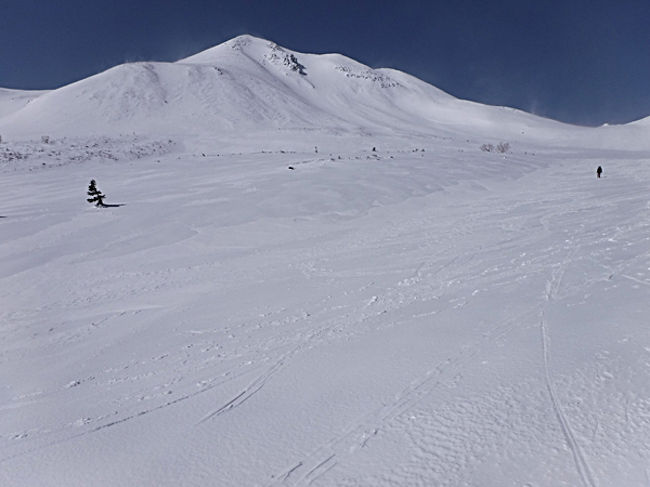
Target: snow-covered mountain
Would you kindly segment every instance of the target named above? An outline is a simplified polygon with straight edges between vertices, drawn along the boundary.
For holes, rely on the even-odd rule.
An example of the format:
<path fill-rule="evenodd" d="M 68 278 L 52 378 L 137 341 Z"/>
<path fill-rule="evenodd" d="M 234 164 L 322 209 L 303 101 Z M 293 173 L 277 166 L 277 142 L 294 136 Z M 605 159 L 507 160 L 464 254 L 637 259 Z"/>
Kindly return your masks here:
<path fill-rule="evenodd" d="M 519 133 L 528 129 L 555 127 L 560 124 L 507 108 L 486 106 L 457 99 L 410 75 L 393 69 L 373 69 L 339 54 L 314 55 L 295 52 L 263 39 L 245 35 L 174 63 L 148 62 L 123 64 L 91 77 L 42 94 L 23 107 L 6 108 L 4 98 L 0 97 L 0 133 L 37 135 L 44 133 L 56 135 L 82 132 L 98 135 L 129 133 L 177 134 L 181 130 L 189 134 L 211 134 L 228 131 L 282 129 L 385 133 L 413 132 L 432 133 L 462 127 L 466 130 Z"/>
<path fill-rule="evenodd" d="M 647 122 L 598 129 L 569 126 L 513 110 L 460 101 L 406 74 L 386 69 L 373 70 L 340 55 L 306 55 L 246 35 L 176 63 L 130 63 L 48 93 L 0 90 L 0 450 L 0 486 L 20 487 L 155 486 L 540 486 L 647 486 L 650 461 L 650 155 Z M 118 207 L 96 208 L 85 200 L 90 179 Z"/>

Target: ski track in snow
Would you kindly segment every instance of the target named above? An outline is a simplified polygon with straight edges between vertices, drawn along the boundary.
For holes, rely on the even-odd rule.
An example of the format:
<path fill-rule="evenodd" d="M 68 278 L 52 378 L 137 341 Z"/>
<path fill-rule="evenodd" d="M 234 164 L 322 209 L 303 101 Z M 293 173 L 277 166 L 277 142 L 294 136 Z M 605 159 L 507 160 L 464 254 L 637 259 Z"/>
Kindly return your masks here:
<path fill-rule="evenodd" d="M 173 157 L 154 163 L 128 168 L 132 194 L 147 181 L 145 195 L 118 212 L 78 212 L 76 203 L 61 195 L 55 208 L 41 214 L 37 204 L 18 194 L 23 184 L 55 199 L 74 168 L 45 169 L 34 175 L 15 173 L 4 185 L 3 222 L 12 237 L 1 252 L 3 297 L 10 306 L 0 312 L 3 333 L 0 363 L 8 369 L 6 396 L 0 404 L 0 463 L 10 484 L 39 459 L 60 455 L 68 461 L 82 448 L 94 454 L 104 441 L 117 446 L 152 429 L 151 448 L 170 440 L 184 460 L 222 485 L 475 485 L 485 461 L 497 466 L 484 477 L 493 482 L 514 478 L 549 486 L 561 481 L 593 487 L 616 479 L 618 463 L 640 476 L 635 458 L 649 458 L 643 383 L 634 374 L 650 363 L 643 354 L 644 327 L 635 328 L 636 314 L 650 283 L 649 222 L 642 212 L 647 182 L 625 180 L 602 196 L 590 187 L 572 188 L 582 181 L 569 162 L 560 160 L 552 170 L 533 164 L 507 183 L 481 173 L 482 188 L 455 187 L 440 194 L 426 189 L 428 164 L 439 163 L 434 151 L 427 158 L 380 159 L 358 164 L 352 154 L 345 163 L 292 154 L 224 156 L 224 169 L 183 158 L 186 171 L 171 168 Z M 592 342 L 571 320 L 568 309 L 579 309 L 582 322 L 599 319 L 586 311 L 604 297 L 625 303 L 622 292 L 634 293 L 628 307 L 609 306 Z M 495 409 L 507 403 L 511 411 L 539 415 L 511 426 Z M 549 461 L 552 468 L 531 479 L 524 470 Z M 537 174 L 551 179 L 555 171 L 562 175 L 551 188 L 535 183 Z M 449 163 L 449 176 L 469 178 L 472 171 Z M 610 409 L 581 411 L 576 402 L 590 400 Z M 584 347 L 590 350 L 573 365 L 566 351 Z M 464 162 L 482 172 L 486 155 L 479 154 Z M 539 452 L 519 453 L 531 438 L 539 438 Z M 494 438 L 504 442 L 475 452 L 472 445 Z M 404 164 L 416 164 L 421 177 L 400 173 Z M 92 166 L 105 180 L 117 166 Z M 218 206 L 225 200 L 242 210 L 231 215 Z M 246 468 L 248 451 L 257 458 L 255 467 Z M 56 469 L 43 462 L 43 472 L 58 476 Z M 192 477 L 186 483 L 200 486 L 206 478 Z M 373 366 L 353 377 L 357 364 Z M 176 189 L 177 178 L 185 178 L 182 192 Z M 371 169 L 379 180 L 363 179 Z M 563 439 L 570 452 L 556 447 Z M 224 448 L 212 448 L 216 436 Z M 38 276 L 51 275 L 46 286 Z"/>
<path fill-rule="evenodd" d="M 578 473 L 583 484 L 587 487 L 595 487 L 596 485 L 591 468 L 580 445 L 575 436 L 574 432 L 558 398 L 551 375 L 549 354 L 550 352 L 550 338 L 545 319 L 544 310 L 541 313 L 540 325 L 544 373 L 547 388 L 553 408 L 572 454 Z M 548 303 L 552 302 L 557 295 L 562 283 L 562 280 L 569 264 L 575 257 L 579 249 L 575 246 L 553 274 L 551 280 L 547 281 L 546 292 L 545 298 Z"/>
<path fill-rule="evenodd" d="M 374 411 L 361 421 L 353 425 L 351 429 L 343 434 L 335 437 L 320 447 L 311 455 L 289 468 L 286 473 L 277 476 L 279 480 L 268 485 L 276 485 L 289 482 L 293 485 L 309 485 L 325 474 L 335 466 L 337 457 L 353 455 L 358 448 L 364 448 L 371 439 L 383 428 L 384 424 L 411 409 L 421 400 L 434 392 L 441 385 L 444 378 L 457 370 L 464 364 L 468 363 L 477 355 L 479 348 L 487 342 L 503 337 L 522 322 L 536 314 L 538 307 L 536 306 L 521 315 L 492 329 L 482 337 L 482 341 L 455 357 L 447 359 L 433 369 L 427 371 L 425 375 L 412 381 L 411 385 L 396 395 L 395 400 Z M 303 476 L 295 480 L 291 478 L 299 470 L 308 470 Z"/>
<path fill-rule="evenodd" d="M 269 379 L 276 373 L 279 371 L 283 364 L 283 361 L 278 361 L 239 393 L 219 408 L 207 414 L 200 420 L 198 424 L 204 423 L 212 418 L 239 406 L 249 399 L 255 394 L 261 390 Z"/>

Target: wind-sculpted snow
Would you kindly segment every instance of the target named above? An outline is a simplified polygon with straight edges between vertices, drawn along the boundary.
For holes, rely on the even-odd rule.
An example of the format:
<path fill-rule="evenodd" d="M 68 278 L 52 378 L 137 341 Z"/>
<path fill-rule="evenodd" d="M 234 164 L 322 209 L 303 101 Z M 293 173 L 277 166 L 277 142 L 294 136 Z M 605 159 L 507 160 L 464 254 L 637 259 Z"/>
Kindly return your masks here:
<path fill-rule="evenodd" d="M 486 137 L 409 134 L 406 128 L 399 135 L 311 131 L 259 132 L 245 152 L 246 131 L 229 140 L 206 137 L 69 137 L 3 142 L 0 147 L 27 156 L 5 163 L 0 185 L 0 384 L 0 485 L 18 486 L 156 485 L 283 486 L 499 485 L 572 486 L 645 485 L 650 461 L 650 328 L 649 152 L 533 144 L 514 138 L 507 153 L 481 151 Z M 95 208 L 84 200 L 90 178 L 119 208 Z M 308 58 L 297 57 L 308 75 L 314 74 Z M 605 168 L 601 180 L 594 176 L 598 164 Z"/>

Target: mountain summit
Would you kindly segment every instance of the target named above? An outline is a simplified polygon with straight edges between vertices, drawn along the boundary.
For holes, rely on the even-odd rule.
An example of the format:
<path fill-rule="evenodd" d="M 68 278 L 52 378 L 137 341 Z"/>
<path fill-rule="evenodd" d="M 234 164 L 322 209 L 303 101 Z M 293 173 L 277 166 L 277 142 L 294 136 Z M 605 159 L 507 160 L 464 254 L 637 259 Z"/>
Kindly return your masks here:
<path fill-rule="evenodd" d="M 293 51 L 266 40 L 247 35 L 243 35 L 176 62 L 142 62 L 122 64 L 101 73 L 60 88 L 29 97 L 29 103 L 1 110 L 0 129 L 3 133 L 39 134 L 113 134 L 130 132 L 164 134 L 188 133 L 209 135 L 215 132 L 250 130 L 325 130 L 331 133 L 355 131 L 374 133 L 417 132 L 427 134 L 469 125 L 476 129 L 512 126 L 517 132 L 522 126 L 559 124 L 511 109 L 492 107 L 459 100 L 412 76 L 394 69 L 374 69 L 339 54 L 307 54 Z"/>

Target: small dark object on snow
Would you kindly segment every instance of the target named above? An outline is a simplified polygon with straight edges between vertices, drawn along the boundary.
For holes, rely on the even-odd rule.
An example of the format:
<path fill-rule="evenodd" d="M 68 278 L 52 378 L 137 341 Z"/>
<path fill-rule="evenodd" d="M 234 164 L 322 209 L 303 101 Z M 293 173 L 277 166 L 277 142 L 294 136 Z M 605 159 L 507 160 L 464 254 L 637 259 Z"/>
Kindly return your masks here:
<path fill-rule="evenodd" d="M 601 172 L 602 174 L 603 170 L 601 166 L 598 166 L 597 171 L 596 169 L 597 178 L 600 178 L 601 176 Z"/>
<path fill-rule="evenodd" d="M 90 182 L 87 194 L 90 196 L 87 200 L 90 203 L 95 203 L 95 207 L 106 207 L 103 200 L 106 196 L 99 191 L 96 186 L 96 182 L 93 178 Z"/>
<path fill-rule="evenodd" d="M 376 152 L 376 147 L 373 147 L 372 150 L 374 152 Z"/>
<path fill-rule="evenodd" d="M 296 169 L 292 166 L 288 166 L 288 169 L 290 170 L 294 170 Z"/>

